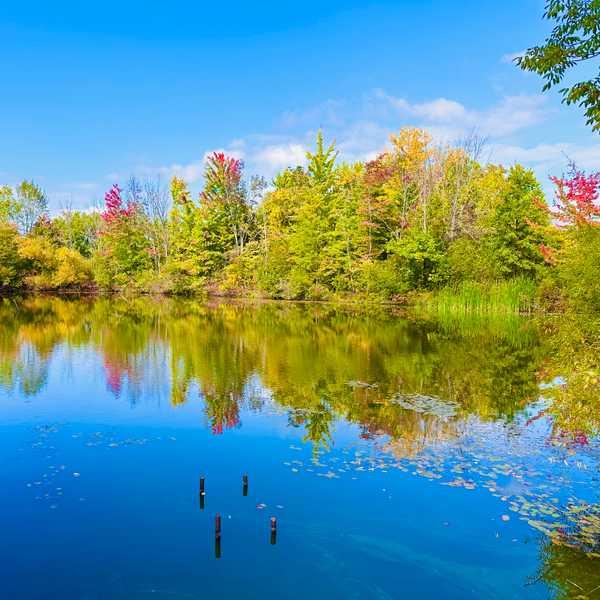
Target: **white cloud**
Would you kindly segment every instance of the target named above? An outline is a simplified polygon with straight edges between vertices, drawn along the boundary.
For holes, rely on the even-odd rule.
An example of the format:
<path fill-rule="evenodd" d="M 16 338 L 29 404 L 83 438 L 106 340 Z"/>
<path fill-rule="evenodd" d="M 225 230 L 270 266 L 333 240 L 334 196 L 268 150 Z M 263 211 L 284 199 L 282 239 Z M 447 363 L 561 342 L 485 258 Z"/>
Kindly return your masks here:
<path fill-rule="evenodd" d="M 275 171 L 289 167 L 306 164 L 306 154 L 307 150 L 301 143 L 293 143 L 270 145 L 266 146 L 256 152 L 253 156 L 253 162 L 263 166 L 270 171 Z"/>
<path fill-rule="evenodd" d="M 479 129 L 485 134 L 496 137 L 506 136 L 539 123 L 547 117 L 549 112 L 545 105 L 545 98 L 539 95 L 505 96 L 502 101 L 487 111 L 479 113 L 473 111 L 472 116 L 473 125 Z"/>
<path fill-rule="evenodd" d="M 554 196 L 554 188 L 549 179 L 551 175 L 562 175 L 567 169 L 568 163 L 572 161 L 581 169 L 591 171 L 597 171 L 600 164 L 600 144 L 585 145 L 563 142 L 548 144 L 540 144 L 528 147 L 500 143 L 490 145 L 489 162 L 499 163 L 508 166 L 519 163 L 533 169 L 544 190 L 548 199 Z"/>
<path fill-rule="evenodd" d="M 437 143 L 449 143 L 465 137 L 474 131 L 496 141 L 541 121 L 547 113 L 541 96 L 506 96 L 486 110 L 472 110 L 455 100 L 440 98 L 418 103 L 410 103 L 406 99 L 393 96 L 378 88 L 365 97 L 362 105 L 352 112 L 348 104 L 330 100 L 304 112 L 287 112 L 282 119 L 284 128 L 301 125 L 296 135 L 282 134 L 252 135 L 232 141 L 222 152 L 245 160 L 247 174 L 259 174 L 269 178 L 287 167 L 306 164 L 306 151 L 314 146 L 317 128 L 323 127 L 327 144 L 334 140 L 342 161 L 371 160 L 384 150 L 390 134 L 402 125 L 413 124 L 427 129 Z M 205 161 L 210 152 L 206 152 L 200 160 L 154 167 L 139 167 L 133 172 L 144 175 L 158 175 L 167 180 L 176 174 L 192 185 L 202 182 Z M 398 124 L 398 117 L 403 117 L 404 122 Z M 342 115 L 343 107 L 348 111 Z"/>
<path fill-rule="evenodd" d="M 541 144 L 527 148 L 515 145 L 497 144 L 491 146 L 491 160 L 505 164 L 510 164 L 518 162 L 538 167 L 562 169 L 572 160 L 577 166 L 583 169 L 597 169 L 600 162 L 600 144 L 583 145 L 561 142 L 550 144 Z"/>
<path fill-rule="evenodd" d="M 468 118 L 468 113 L 464 106 L 458 102 L 442 98 L 428 102 L 414 105 L 408 108 L 417 115 L 425 118 L 431 121 L 440 121 L 445 122 L 455 120 L 463 120 Z"/>
<path fill-rule="evenodd" d="M 387 128 L 373 121 L 364 120 L 356 122 L 344 130 L 341 134 L 336 146 L 339 150 L 342 159 L 350 162 L 362 160 L 364 161 L 373 160 L 378 154 L 382 152 L 389 138 L 390 130 Z"/>
<path fill-rule="evenodd" d="M 496 104 L 485 110 L 467 109 L 462 103 L 444 98 L 440 98 L 425 102 L 412 104 L 405 99 L 392 96 L 380 89 L 374 91 L 375 98 L 389 105 L 401 115 L 414 119 L 421 120 L 420 125 L 428 128 L 443 125 L 447 126 L 449 132 L 463 136 L 474 130 L 484 136 L 497 137 L 506 136 L 541 122 L 547 117 L 548 111 L 545 105 L 545 98 L 539 95 L 524 95 L 505 96 Z M 443 132 L 445 128 L 438 130 Z"/>
<path fill-rule="evenodd" d="M 195 183 L 201 179 L 204 171 L 204 159 L 186 164 L 180 164 L 174 163 L 170 165 L 157 167 L 153 168 L 149 167 L 143 167 L 138 169 L 138 172 L 148 175 L 157 175 L 165 179 L 169 180 L 174 176 L 184 179 L 187 183 Z"/>

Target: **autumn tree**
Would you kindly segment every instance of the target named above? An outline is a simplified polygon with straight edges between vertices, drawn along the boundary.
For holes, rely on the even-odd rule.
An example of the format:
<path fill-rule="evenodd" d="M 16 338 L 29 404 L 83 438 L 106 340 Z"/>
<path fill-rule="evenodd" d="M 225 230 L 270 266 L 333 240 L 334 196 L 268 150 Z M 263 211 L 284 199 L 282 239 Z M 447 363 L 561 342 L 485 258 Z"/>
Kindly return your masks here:
<path fill-rule="evenodd" d="M 581 311 L 600 311 L 600 286 L 597 275 L 600 268 L 600 173 L 587 174 L 572 164 L 567 175 L 552 178 L 556 191 L 555 205 L 547 210 L 559 228 L 559 243 L 556 248 L 543 246 L 542 250 L 548 261 L 555 266 L 559 287 L 572 306 Z"/>
<path fill-rule="evenodd" d="M 213 152 L 206 160 L 205 175 L 205 186 L 201 196 L 201 204 L 204 218 L 214 226 L 205 228 L 208 249 L 212 252 L 223 254 L 231 250 L 238 254 L 242 252 L 250 236 L 253 225 L 253 215 L 242 179 L 243 164 L 241 160 L 227 156 L 221 152 Z"/>
<path fill-rule="evenodd" d="M 124 201 L 121 188 L 115 183 L 105 195 L 105 209 L 101 214 L 102 224 L 100 229 L 97 248 L 94 257 L 96 279 L 101 286 L 106 288 L 119 287 L 135 284 L 137 278 L 151 267 L 151 259 L 148 250 L 149 246 L 142 220 L 139 204 L 131 199 Z"/>

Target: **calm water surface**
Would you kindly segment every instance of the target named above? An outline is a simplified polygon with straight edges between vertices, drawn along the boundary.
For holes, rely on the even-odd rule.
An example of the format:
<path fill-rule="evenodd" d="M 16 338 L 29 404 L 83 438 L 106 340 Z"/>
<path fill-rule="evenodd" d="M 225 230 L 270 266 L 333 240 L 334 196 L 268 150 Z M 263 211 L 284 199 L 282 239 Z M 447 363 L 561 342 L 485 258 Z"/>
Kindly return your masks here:
<path fill-rule="evenodd" d="M 370 312 L 309 305 L 205 303 L 183 300 L 26 298 L 0 300 L 0 463 L 2 468 L 0 574 L 3 598 L 161 599 L 186 598 L 600 598 L 597 519 L 599 502 L 599 442 L 591 436 L 559 436 L 544 393 L 558 382 L 544 380 L 546 364 L 554 352 L 543 329 L 529 321 L 466 324 L 419 319 L 378 309 Z M 223 518 L 219 558 L 213 530 L 216 512 Z M 206 496 L 199 496 L 199 477 L 205 476 Z M 277 534 L 272 540 L 270 517 L 277 517 Z M 248 474 L 249 486 L 244 496 L 241 475 Z"/>

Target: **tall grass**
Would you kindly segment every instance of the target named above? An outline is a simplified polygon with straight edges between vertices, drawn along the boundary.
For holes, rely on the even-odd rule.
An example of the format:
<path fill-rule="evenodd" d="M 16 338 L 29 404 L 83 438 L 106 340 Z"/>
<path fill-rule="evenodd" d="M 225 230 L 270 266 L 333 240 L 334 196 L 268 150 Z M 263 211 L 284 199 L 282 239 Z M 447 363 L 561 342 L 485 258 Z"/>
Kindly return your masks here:
<path fill-rule="evenodd" d="M 496 282 L 489 284 L 481 284 L 473 282 L 463 282 L 457 286 L 445 288 L 430 296 L 423 298 L 419 303 L 420 307 L 434 311 L 439 314 L 456 315 L 513 315 L 533 312 L 536 290 L 535 282 L 526 278 L 515 278 L 510 280 Z"/>

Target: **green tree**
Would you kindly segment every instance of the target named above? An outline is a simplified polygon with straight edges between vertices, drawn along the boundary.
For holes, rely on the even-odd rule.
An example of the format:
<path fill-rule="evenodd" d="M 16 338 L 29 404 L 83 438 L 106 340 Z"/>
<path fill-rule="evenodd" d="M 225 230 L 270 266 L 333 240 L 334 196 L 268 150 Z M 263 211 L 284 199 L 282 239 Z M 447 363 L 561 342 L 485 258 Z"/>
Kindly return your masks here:
<path fill-rule="evenodd" d="M 0 222 L 0 288 L 17 288 L 21 286 L 24 272 L 22 261 L 18 251 L 18 231 L 14 225 Z"/>
<path fill-rule="evenodd" d="M 75 250 L 80 253 L 83 257 L 90 258 L 94 250 L 101 222 L 100 214 L 94 213 L 89 213 L 77 211 L 66 211 L 53 220 L 54 225 L 58 233 L 61 245 Z"/>
<path fill-rule="evenodd" d="M 337 155 L 333 143 L 325 148 L 322 131 L 318 131 L 316 151 L 307 153 L 308 160 L 306 185 L 295 199 L 298 203 L 290 228 L 289 245 L 291 267 L 290 282 L 293 295 L 299 297 L 320 297 L 326 292 L 338 268 L 331 264 L 331 243 L 336 236 L 335 212 L 334 208 L 338 200 L 338 180 L 335 162 Z"/>
<path fill-rule="evenodd" d="M 440 286 L 447 281 L 448 273 L 448 263 L 443 243 L 431 234 L 411 228 L 403 237 L 389 241 L 387 246 L 391 256 L 389 260 L 394 264 L 399 286 L 398 291 L 406 291 L 418 289 L 429 289 Z"/>
<path fill-rule="evenodd" d="M 600 57 L 600 0 L 547 0 L 544 18 L 554 22 L 553 30 L 543 45 L 531 47 L 522 57 L 516 58 L 516 62 L 522 69 L 534 72 L 542 76 L 545 81 L 543 89 L 547 90 L 562 82 L 566 75 L 581 63 Z M 559 90 L 566 104 L 576 104 L 585 109 L 586 121 L 595 131 L 600 130 L 600 74 Z"/>
<path fill-rule="evenodd" d="M 506 185 L 501 202 L 497 206 L 491 222 L 492 229 L 489 239 L 501 276 L 510 277 L 524 275 L 536 278 L 540 269 L 545 263 L 540 247 L 547 239 L 545 231 L 550 222 L 547 211 L 543 208 L 543 192 L 532 171 L 517 165 L 511 168 L 506 179 Z"/>
<path fill-rule="evenodd" d="M 170 253 L 167 266 L 168 271 L 172 279 L 174 290 L 180 292 L 190 292 L 196 290 L 204 283 L 203 270 L 204 266 L 201 259 L 201 251 L 202 233 L 200 229 L 200 221 L 199 208 L 192 198 L 185 181 L 177 176 L 172 178 L 170 187 L 172 206 L 169 218 Z"/>
<path fill-rule="evenodd" d="M 273 181 L 273 189 L 267 192 L 257 212 L 257 224 L 260 234 L 260 257 L 257 276 L 259 285 L 263 292 L 273 297 L 290 297 L 292 294 L 289 283 L 289 276 L 292 265 L 289 245 L 292 228 L 299 207 L 304 201 L 309 189 L 309 177 L 303 168 L 299 166 L 293 169 L 287 169 L 276 175 Z"/>
<path fill-rule="evenodd" d="M 18 206 L 12 189 L 9 185 L 0 186 L 0 223 L 7 223 L 9 222 L 16 223 L 16 220 L 18 212 Z"/>
<path fill-rule="evenodd" d="M 15 188 L 16 194 L 16 221 L 22 233 L 27 234 L 39 219 L 47 214 L 47 199 L 45 194 L 41 188 L 32 181 L 23 181 Z"/>

